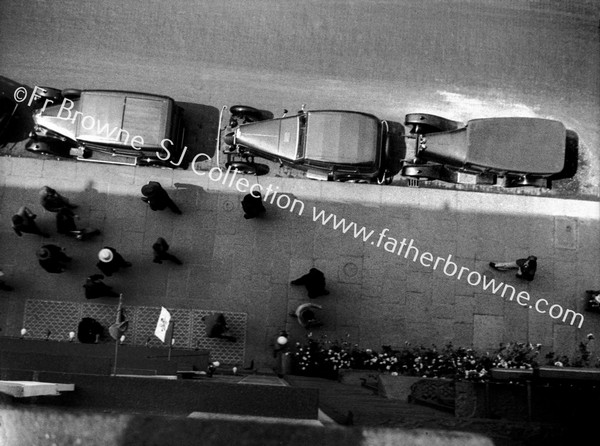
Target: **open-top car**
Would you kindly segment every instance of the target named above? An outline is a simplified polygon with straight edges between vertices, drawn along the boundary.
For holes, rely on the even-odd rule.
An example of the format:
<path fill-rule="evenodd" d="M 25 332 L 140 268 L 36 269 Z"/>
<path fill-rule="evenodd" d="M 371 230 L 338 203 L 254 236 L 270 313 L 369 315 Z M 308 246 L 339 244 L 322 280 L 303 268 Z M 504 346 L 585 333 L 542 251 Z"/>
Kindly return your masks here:
<path fill-rule="evenodd" d="M 392 178 L 386 167 L 386 160 L 389 150 L 389 130 L 387 122 L 367 113 L 336 110 L 300 110 L 297 114 L 273 119 L 260 110 L 245 106 L 234 106 L 229 109 L 232 116 L 230 123 L 233 131 L 226 136 L 228 163 L 234 167 L 243 170 L 249 167 L 247 162 L 232 161 L 234 157 L 245 159 L 255 156 L 264 158 L 305 171 L 307 177 L 325 180 L 389 183 Z"/>
<path fill-rule="evenodd" d="M 71 156 L 81 160 L 131 165 L 153 165 L 173 167 L 172 159 L 178 160 L 183 148 L 184 129 L 182 109 L 169 97 L 143 93 L 101 90 L 58 90 L 45 88 L 42 93 L 44 106 L 34 112 L 33 117 L 35 126 L 29 142 L 26 147 L 28 151 L 65 156 Z"/>
<path fill-rule="evenodd" d="M 567 131 L 561 122 L 547 119 L 515 117 L 475 119 L 469 121 L 465 124 L 429 114 L 414 113 L 406 115 L 405 124 L 411 127 L 411 133 L 416 139 L 415 159 L 405 164 L 401 172 L 402 176 L 467 184 L 495 184 L 506 187 L 526 186 L 551 187 L 551 180 L 566 177 L 561 175 L 569 163 L 567 159 Z"/>

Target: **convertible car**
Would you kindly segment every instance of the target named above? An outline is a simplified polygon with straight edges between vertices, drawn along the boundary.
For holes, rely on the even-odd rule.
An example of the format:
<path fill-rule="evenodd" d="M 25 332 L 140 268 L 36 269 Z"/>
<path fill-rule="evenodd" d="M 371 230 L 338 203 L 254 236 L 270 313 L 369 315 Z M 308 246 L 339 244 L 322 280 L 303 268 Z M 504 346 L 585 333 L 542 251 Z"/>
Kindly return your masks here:
<path fill-rule="evenodd" d="M 38 109 L 33 113 L 34 127 L 26 149 L 33 152 L 75 157 L 79 160 L 130 165 L 153 165 L 174 167 L 170 160 L 178 160 L 182 151 L 184 134 L 183 115 L 182 109 L 169 97 L 143 93 L 101 90 L 57 90 L 43 87 L 39 101 L 44 104 L 48 98 L 49 106 Z"/>
<path fill-rule="evenodd" d="M 305 171 L 307 177 L 324 180 L 341 181 L 389 183 L 392 178 L 385 164 L 389 148 L 389 130 L 387 122 L 367 113 L 335 110 L 300 110 L 297 114 L 273 119 L 260 110 L 246 106 L 234 106 L 229 109 L 232 116 L 230 124 L 234 131 L 225 136 L 229 166 L 252 173 L 253 162 L 248 162 L 254 155 Z"/>
<path fill-rule="evenodd" d="M 507 187 L 526 186 L 545 187 L 550 188 L 552 179 L 564 178 L 564 171 L 568 168 L 572 171 L 572 163 L 567 156 L 567 131 L 561 122 L 552 120 L 535 118 L 490 118 L 469 120 L 466 124 L 429 114 L 414 113 L 406 115 L 405 124 L 411 128 L 411 134 L 416 139 L 415 158 L 404 165 L 401 172 L 402 176 L 466 184 L 487 184 Z"/>

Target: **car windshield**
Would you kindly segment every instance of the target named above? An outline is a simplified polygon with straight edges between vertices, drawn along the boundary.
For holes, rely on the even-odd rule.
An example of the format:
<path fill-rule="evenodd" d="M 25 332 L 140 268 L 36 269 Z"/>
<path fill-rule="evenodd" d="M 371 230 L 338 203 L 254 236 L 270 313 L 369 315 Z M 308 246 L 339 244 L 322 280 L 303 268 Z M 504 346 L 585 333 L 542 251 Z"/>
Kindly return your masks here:
<path fill-rule="evenodd" d="M 305 156 L 306 161 L 312 161 L 342 164 L 371 164 L 377 160 L 378 134 L 378 120 L 373 117 L 358 113 L 346 112 L 326 111 L 322 112 L 309 112 L 306 131 Z"/>

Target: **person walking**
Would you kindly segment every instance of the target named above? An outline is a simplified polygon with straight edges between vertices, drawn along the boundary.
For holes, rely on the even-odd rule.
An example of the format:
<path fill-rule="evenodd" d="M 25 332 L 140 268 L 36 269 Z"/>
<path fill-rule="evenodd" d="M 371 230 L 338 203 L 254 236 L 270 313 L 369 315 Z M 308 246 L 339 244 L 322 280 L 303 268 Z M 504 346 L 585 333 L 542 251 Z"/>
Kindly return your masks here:
<path fill-rule="evenodd" d="M 39 263 L 48 273 L 61 273 L 66 270 L 67 265 L 72 259 L 71 257 L 67 256 L 64 249 L 57 245 L 51 244 L 45 244 L 37 252 Z"/>
<path fill-rule="evenodd" d="M 118 272 L 122 268 L 127 268 L 132 266 L 131 262 L 126 261 L 121 254 L 118 253 L 117 250 L 111 247 L 106 246 L 100 250 L 98 254 L 99 261 L 96 265 L 105 276 L 112 276 L 112 274 Z"/>
<path fill-rule="evenodd" d="M 93 274 L 86 279 L 86 282 L 83 286 L 85 290 L 85 295 L 86 299 L 93 299 L 105 297 L 119 297 L 120 294 L 112 290 L 112 287 L 108 285 L 103 282 L 104 276 L 100 274 Z"/>
<path fill-rule="evenodd" d="M 50 236 L 49 235 L 41 231 L 37 225 L 35 221 L 37 215 L 33 213 L 30 209 L 23 205 L 18 211 L 12 218 L 12 227 L 16 234 L 21 237 L 23 233 L 26 233 L 40 235 L 46 238 Z"/>
<path fill-rule="evenodd" d="M 314 328 L 318 327 L 323 325 L 323 323 L 317 319 L 314 309 L 322 309 L 321 305 L 310 303 L 305 303 L 298 306 L 295 312 L 291 312 L 289 316 L 297 318 L 298 322 L 302 327 L 307 329 Z"/>
<path fill-rule="evenodd" d="M 317 298 L 317 297 L 330 294 L 329 291 L 325 289 L 325 277 L 323 273 L 319 270 L 315 268 L 311 268 L 309 272 L 303 276 L 295 280 L 291 281 L 291 285 L 304 285 L 307 289 L 309 298 Z"/>
<path fill-rule="evenodd" d="M 8 285 L 2 278 L 4 275 L 4 273 L 1 269 L 0 272 L 0 290 L 7 291 L 13 291 L 14 289 L 13 287 Z"/>
<path fill-rule="evenodd" d="M 70 208 L 61 208 L 56 215 L 56 219 L 57 233 L 71 236 L 79 240 L 85 241 L 101 233 L 98 229 L 92 229 L 88 228 L 80 229 L 76 228 L 75 219 L 76 216 Z"/>
<path fill-rule="evenodd" d="M 78 207 L 77 205 L 71 204 L 67 198 L 61 195 L 55 190 L 45 185 L 40 191 L 40 198 L 41 204 L 43 208 L 50 212 L 57 212 L 64 208 L 74 209 Z"/>
<path fill-rule="evenodd" d="M 244 219 L 250 219 L 258 217 L 265 213 L 266 211 L 265 207 L 264 207 L 261 194 L 259 192 L 258 196 L 251 194 L 245 195 L 241 203 L 244 213 Z"/>
<path fill-rule="evenodd" d="M 155 211 L 159 210 L 163 210 L 168 207 L 170 209 L 175 213 L 181 215 L 182 212 L 169 196 L 166 190 L 162 187 L 160 183 L 153 181 L 151 181 L 140 189 L 143 196 L 141 200 L 148 204 L 151 210 Z"/>
<path fill-rule="evenodd" d="M 182 265 L 181 260 L 174 255 L 168 252 L 169 246 L 165 239 L 161 237 L 159 237 L 156 242 L 152 245 L 154 256 L 153 262 L 155 263 L 162 264 L 164 259 L 172 262 L 178 265 Z"/>
<path fill-rule="evenodd" d="M 236 342 L 237 338 L 232 335 L 223 313 L 212 313 L 211 315 L 205 316 L 201 319 L 205 322 L 205 328 L 206 336 L 210 338 L 218 338 L 225 339 L 231 342 Z"/>
<path fill-rule="evenodd" d="M 526 258 L 517 259 L 516 261 L 512 262 L 490 262 L 489 266 L 499 271 L 505 271 L 515 269 L 517 269 L 516 277 L 524 280 L 531 281 L 533 280 L 537 269 L 537 257 L 532 255 L 531 255 Z"/>

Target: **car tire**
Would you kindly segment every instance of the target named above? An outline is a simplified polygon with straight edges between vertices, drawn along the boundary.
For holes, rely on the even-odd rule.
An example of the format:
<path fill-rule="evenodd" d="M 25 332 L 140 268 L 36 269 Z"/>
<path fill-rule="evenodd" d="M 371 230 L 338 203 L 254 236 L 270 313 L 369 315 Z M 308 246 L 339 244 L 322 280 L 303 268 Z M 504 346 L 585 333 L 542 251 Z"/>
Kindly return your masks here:
<path fill-rule="evenodd" d="M 81 90 L 77 89 L 65 89 L 61 91 L 63 98 L 72 99 L 78 99 L 81 95 Z"/>
<path fill-rule="evenodd" d="M 261 121 L 267 119 L 266 112 L 250 106 L 242 105 L 235 105 L 228 108 L 232 116 L 238 119 L 242 119 L 248 122 Z"/>
<path fill-rule="evenodd" d="M 47 98 L 55 103 L 58 103 L 62 101 L 62 95 L 61 91 L 55 88 L 40 86 L 35 89 L 35 95 L 40 97 L 35 102 L 43 104 Z"/>
<path fill-rule="evenodd" d="M 450 131 L 455 130 L 461 127 L 462 123 L 454 121 L 438 116 L 429 114 L 417 113 L 414 113 L 405 115 L 405 125 L 411 126 L 410 134 L 426 134 Z"/>
<path fill-rule="evenodd" d="M 256 174 L 256 169 L 253 164 L 248 163 L 239 161 L 235 161 L 235 162 L 226 163 L 226 167 L 236 171 L 241 174 L 253 175 Z"/>
<path fill-rule="evenodd" d="M 431 180 L 435 180 L 439 178 L 439 174 L 441 166 L 437 165 L 412 165 L 406 166 L 402 169 L 401 175 L 405 177 L 420 178 Z"/>

